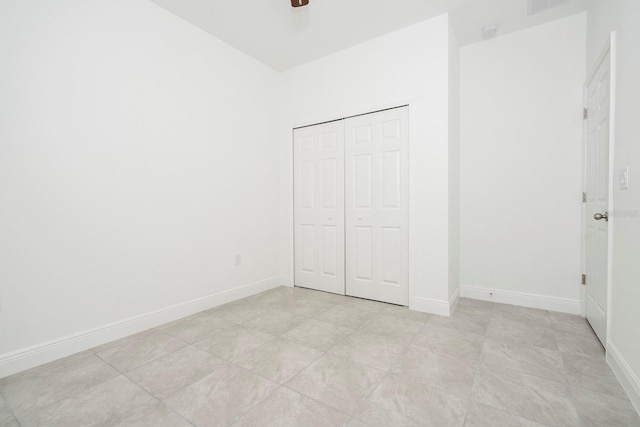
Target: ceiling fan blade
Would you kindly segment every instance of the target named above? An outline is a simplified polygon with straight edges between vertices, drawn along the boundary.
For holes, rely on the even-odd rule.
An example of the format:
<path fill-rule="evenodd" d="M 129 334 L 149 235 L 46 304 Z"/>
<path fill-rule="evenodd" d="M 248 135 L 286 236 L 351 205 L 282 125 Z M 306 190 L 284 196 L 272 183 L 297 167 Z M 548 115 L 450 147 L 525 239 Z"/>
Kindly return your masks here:
<path fill-rule="evenodd" d="M 310 0 L 291 0 L 291 6 L 293 7 L 297 7 L 304 6 L 308 5 L 309 1 Z"/>

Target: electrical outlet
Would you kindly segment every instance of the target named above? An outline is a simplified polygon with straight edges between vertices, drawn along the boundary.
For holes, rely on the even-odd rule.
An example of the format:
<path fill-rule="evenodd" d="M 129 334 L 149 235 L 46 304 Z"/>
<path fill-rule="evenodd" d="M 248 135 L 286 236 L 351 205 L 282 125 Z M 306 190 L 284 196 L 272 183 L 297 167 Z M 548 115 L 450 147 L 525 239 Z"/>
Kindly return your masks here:
<path fill-rule="evenodd" d="M 239 255 L 238 253 L 235 257 L 235 265 L 240 265 L 242 261 L 240 253 Z"/>

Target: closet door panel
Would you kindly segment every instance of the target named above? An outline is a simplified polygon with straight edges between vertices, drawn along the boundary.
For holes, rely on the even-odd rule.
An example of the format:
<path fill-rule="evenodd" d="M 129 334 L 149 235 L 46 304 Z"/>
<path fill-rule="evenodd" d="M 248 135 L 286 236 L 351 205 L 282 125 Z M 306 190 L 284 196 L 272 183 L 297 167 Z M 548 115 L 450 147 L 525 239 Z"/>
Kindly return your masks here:
<path fill-rule="evenodd" d="M 345 197 L 346 257 L 346 294 L 354 296 L 404 305 L 408 305 L 408 201 L 409 129 L 408 106 L 345 119 Z"/>
<path fill-rule="evenodd" d="M 338 121 L 294 130 L 294 241 L 295 285 L 340 294 L 345 294 L 344 245 L 344 126 L 343 121 Z"/>

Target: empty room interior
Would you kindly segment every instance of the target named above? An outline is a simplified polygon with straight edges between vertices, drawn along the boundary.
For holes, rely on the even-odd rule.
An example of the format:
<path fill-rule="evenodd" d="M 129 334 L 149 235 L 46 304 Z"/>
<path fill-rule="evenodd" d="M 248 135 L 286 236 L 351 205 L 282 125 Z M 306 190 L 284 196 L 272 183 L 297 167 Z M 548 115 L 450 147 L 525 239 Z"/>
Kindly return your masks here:
<path fill-rule="evenodd" d="M 113 0 L 0 0 L 0 427 L 59 426 L 640 426 L 640 1 L 634 0 Z"/>

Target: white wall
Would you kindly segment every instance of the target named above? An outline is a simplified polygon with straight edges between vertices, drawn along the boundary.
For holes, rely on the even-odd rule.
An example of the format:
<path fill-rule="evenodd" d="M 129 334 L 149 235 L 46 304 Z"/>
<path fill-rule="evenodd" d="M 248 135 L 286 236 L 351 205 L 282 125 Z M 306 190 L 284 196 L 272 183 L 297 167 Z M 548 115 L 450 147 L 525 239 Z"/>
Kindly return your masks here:
<path fill-rule="evenodd" d="M 278 273 L 279 193 L 278 149 L 273 104 L 280 80 L 278 74 L 146 0 L 85 1 L 81 0 L 2 1 L 0 9 L 0 223 L 0 362 L 33 346 L 255 282 L 273 284 Z M 242 254 L 242 265 L 234 266 L 235 254 Z"/>
<path fill-rule="evenodd" d="M 449 197 L 449 299 L 454 306 L 460 290 L 459 268 L 460 250 L 460 51 L 457 39 L 450 24 L 449 31 L 449 102 L 448 118 L 449 126 L 449 154 L 448 163 Z"/>
<path fill-rule="evenodd" d="M 411 124 L 411 183 L 411 205 L 410 209 L 412 249 L 410 271 L 413 293 L 409 303 L 412 308 L 448 314 L 448 108 L 448 15 L 442 15 L 285 72 L 288 106 L 286 113 L 287 129 L 404 104 L 410 104 Z M 292 173 L 289 169 L 282 172 L 282 188 L 287 195 L 282 210 L 288 214 L 282 233 L 291 241 L 291 181 Z M 290 135 L 282 141 L 281 164 L 291 164 L 292 143 Z M 283 243 L 284 258 L 291 260 L 291 245 Z"/>
<path fill-rule="evenodd" d="M 609 332 L 607 347 L 607 358 L 618 375 L 635 405 L 640 412 L 640 310 L 640 199 L 640 113 L 640 8 L 638 0 L 589 0 L 588 5 L 587 48 L 587 68 L 592 69 L 612 30 L 617 31 L 617 51 L 615 140 L 613 177 L 614 181 L 612 226 L 613 232 L 612 298 L 610 302 Z M 620 170 L 629 166 L 629 190 L 621 190 L 617 184 Z"/>
<path fill-rule="evenodd" d="M 462 295 L 488 299 L 490 289 L 496 301 L 576 313 L 580 313 L 581 163 L 582 120 L 582 86 L 585 74 L 585 49 L 586 15 L 583 13 L 487 41 L 461 48 L 461 275 Z"/>

